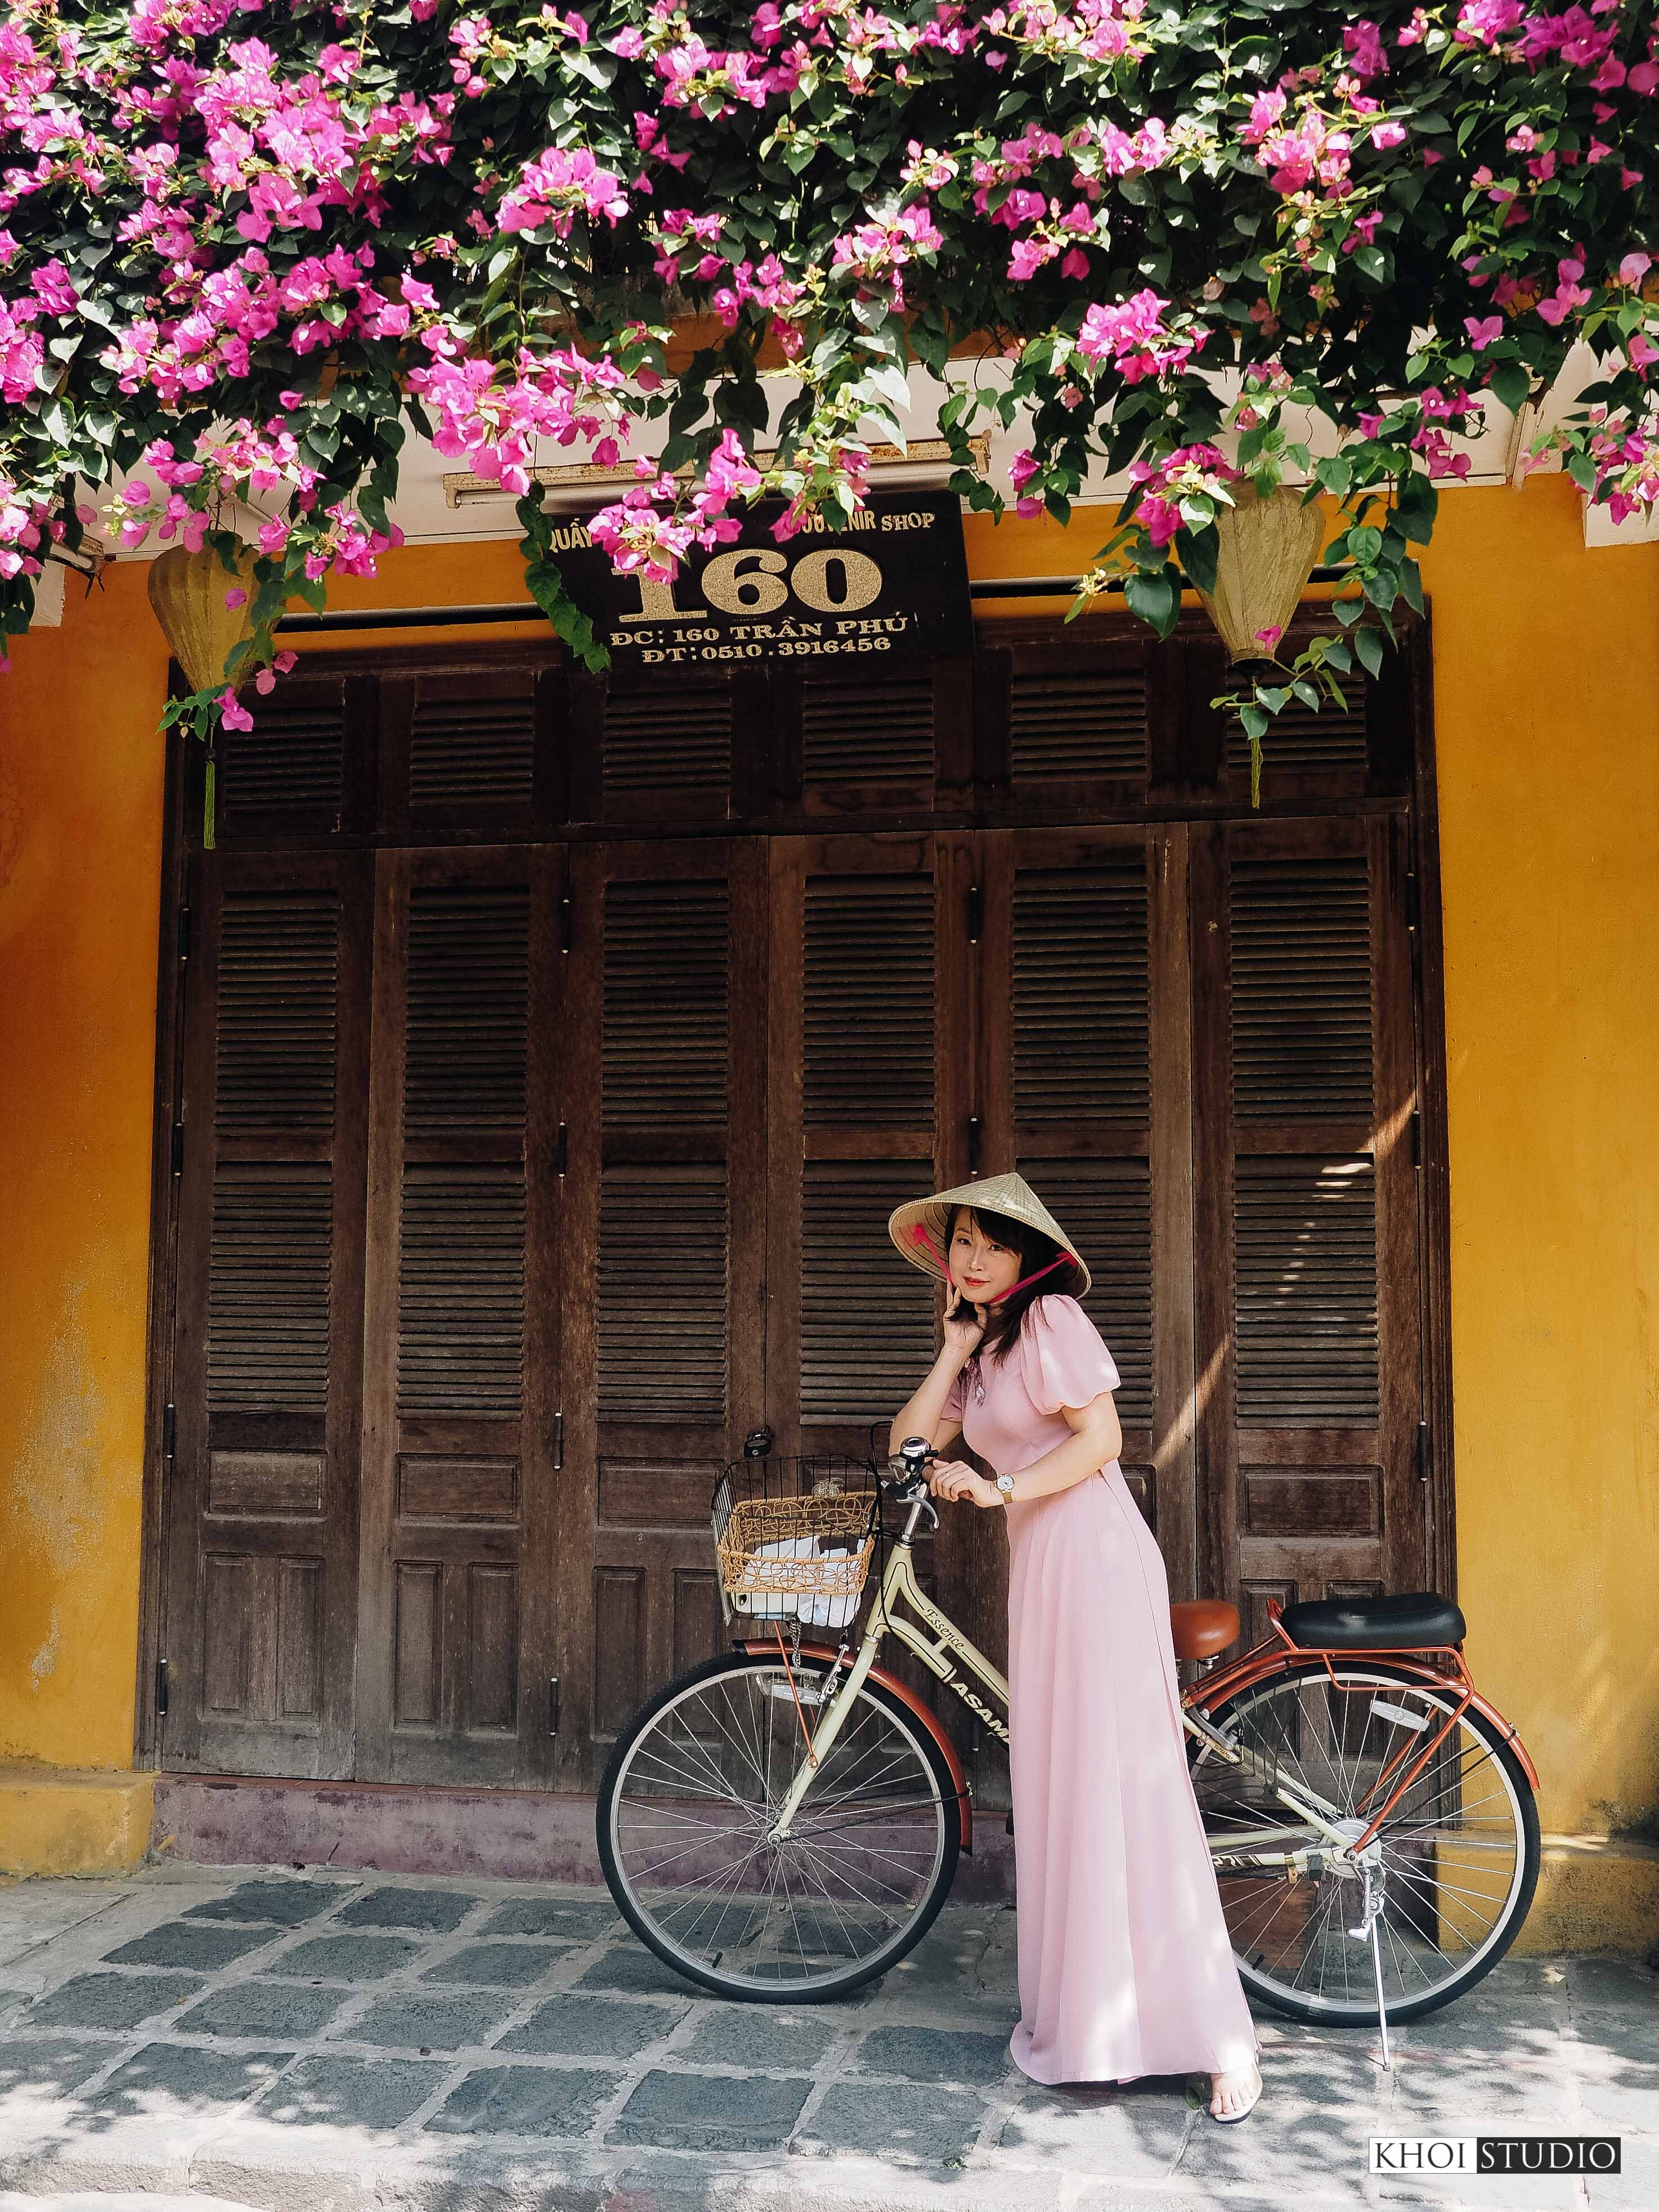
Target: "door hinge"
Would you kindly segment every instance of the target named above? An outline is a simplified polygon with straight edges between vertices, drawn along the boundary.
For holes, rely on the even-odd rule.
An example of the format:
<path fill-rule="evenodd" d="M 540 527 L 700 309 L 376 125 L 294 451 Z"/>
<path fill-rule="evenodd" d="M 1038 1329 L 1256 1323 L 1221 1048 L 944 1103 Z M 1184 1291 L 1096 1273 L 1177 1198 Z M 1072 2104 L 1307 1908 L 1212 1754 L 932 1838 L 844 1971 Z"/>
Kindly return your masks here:
<path fill-rule="evenodd" d="M 1419 879 L 1415 869 L 1407 871 L 1405 878 L 1406 922 L 1408 930 L 1415 933 L 1420 927 L 1420 913 Z"/>
<path fill-rule="evenodd" d="M 1420 1168 L 1422 1162 L 1421 1119 L 1420 1109 L 1414 1108 L 1410 1118 L 1412 1163 L 1414 1168 Z"/>
<path fill-rule="evenodd" d="M 1417 1449 L 1417 1470 L 1419 1481 L 1425 1484 L 1429 1480 L 1431 1462 L 1429 1425 L 1426 1420 L 1420 1420 L 1418 1430 Z"/>
<path fill-rule="evenodd" d="M 969 1176 L 972 1178 L 979 1174 L 980 1167 L 981 1123 L 978 1115 L 969 1115 L 967 1127 Z"/>
<path fill-rule="evenodd" d="M 165 1458 L 170 1461 L 174 1457 L 176 1441 L 176 1407 L 173 1402 L 164 1405 L 163 1415 L 162 1452 Z"/>
<path fill-rule="evenodd" d="M 562 897 L 559 902 L 559 938 L 561 952 L 568 954 L 571 949 L 573 939 L 573 902 L 569 897 Z"/>
<path fill-rule="evenodd" d="M 568 1124 L 562 1120 L 558 1125 L 556 1161 L 556 1174 L 562 1178 L 568 1173 Z"/>
<path fill-rule="evenodd" d="M 967 895 L 967 927 L 969 944 L 978 944 L 981 934 L 983 925 L 983 890 L 981 885 L 975 884 L 970 887 Z"/>
<path fill-rule="evenodd" d="M 549 1679 L 549 1716 L 548 1733 L 550 1738 L 558 1735 L 560 1723 L 560 1677 L 551 1675 Z"/>
<path fill-rule="evenodd" d="M 562 1411 L 556 1411 L 553 1418 L 552 1464 L 555 1470 L 562 1469 L 563 1465 L 563 1442 L 564 1418 Z"/>
<path fill-rule="evenodd" d="M 157 1660 L 155 1683 L 155 1711 L 158 1718 L 166 1718 L 169 1709 L 168 1680 L 168 1662 L 164 1658 Z"/>
<path fill-rule="evenodd" d="M 185 1123 L 176 1121 L 172 1128 L 171 1145 L 171 1173 L 176 1178 L 182 1175 L 185 1154 Z"/>
<path fill-rule="evenodd" d="M 188 904 L 179 908 L 177 947 L 179 962 L 182 964 L 189 959 L 191 945 L 191 911 Z"/>

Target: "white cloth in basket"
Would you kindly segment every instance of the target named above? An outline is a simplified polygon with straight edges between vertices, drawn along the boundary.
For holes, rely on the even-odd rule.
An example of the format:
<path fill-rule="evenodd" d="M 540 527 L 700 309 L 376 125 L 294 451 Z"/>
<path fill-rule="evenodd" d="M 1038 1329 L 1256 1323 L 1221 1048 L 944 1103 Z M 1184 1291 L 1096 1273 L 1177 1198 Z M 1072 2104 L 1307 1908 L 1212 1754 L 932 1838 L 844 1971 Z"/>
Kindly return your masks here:
<path fill-rule="evenodd" d="M 823 1627 L 843 1627 L 857 1611 L 860 1594 L 801 1593 L 757 1590 L 734 1594 L 734 1602 L 757 1619 L 799 1619 L 805 1624 Z M 809 1534 L 759 1545 L 750 1556 L 756 1560 L 817 1560 L 824 1555 L 817 1538 Z"/>

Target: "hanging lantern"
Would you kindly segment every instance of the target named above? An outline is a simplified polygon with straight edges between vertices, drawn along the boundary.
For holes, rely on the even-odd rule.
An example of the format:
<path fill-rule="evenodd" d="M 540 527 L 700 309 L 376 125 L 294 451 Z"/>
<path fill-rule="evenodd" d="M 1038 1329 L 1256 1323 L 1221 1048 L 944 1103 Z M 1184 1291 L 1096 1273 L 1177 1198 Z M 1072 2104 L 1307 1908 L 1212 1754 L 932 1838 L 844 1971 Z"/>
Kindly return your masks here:
<path fill-rule="evenodd" d="M 193 553 L 176 544 L 161 554 L 151 562 L 148 583 L 149 601 L 167 639 L 193 691 L 202 691 L 225 684 L 224 662 L 234 646 L 252 636 L 256 548 L 239 545 L 234 571 L 228 568 L 210 541 Z M 226 606 L 226 594 L 240 588 L 246 595 L 241 605 Z"/>
<path fill-rule="evenodd" d="M 1217 520 L 1219 547 L 1215 591 L 1199 594 L 1233 662 L 1268 658 L 1291 622 L 1323 544 L 1324 520 L 1316 504 L 1304 503 L 1301 489 L 1282 485 L 1263 499 L 1247 479 L 1231 487 L 1235 505 L 1220 508 Z"/>

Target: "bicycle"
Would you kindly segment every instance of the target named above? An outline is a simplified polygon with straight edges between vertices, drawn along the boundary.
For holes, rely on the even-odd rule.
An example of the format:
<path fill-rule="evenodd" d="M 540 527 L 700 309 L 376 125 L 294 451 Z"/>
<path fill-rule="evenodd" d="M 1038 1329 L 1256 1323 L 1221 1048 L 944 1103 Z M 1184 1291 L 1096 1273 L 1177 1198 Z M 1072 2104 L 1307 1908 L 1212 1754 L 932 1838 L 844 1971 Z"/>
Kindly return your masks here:
<path fill-rule="evenodd" d="M 949 1894 L 961 1852 L 972 1850 L 972 1802 L 960 1759 L 939 1717 L 876 1657 L 890 1633 L 1004 1742 L 1009 1686 L 997 1669 L 917 1584 L 912 1548 L 924 1516 L 936 1527 L 922 1439 L 908 1439 L 883 1479 L 873 1464 L 836 1458 L 733 1462 L 711 1503 L 728 1626 L 741 1613 L 770 1628 L 682 1675 L 642 1708 L 617 1744 L 598 1796 L 598 1843 L 607 1885 L 630 1927 L 662 1960 L 693 1983 L 726 1996 L 797 2003 L 841 1997 L 890 1969 L 921 1940 Z M 1293 2019 L 1382 2026 L 1386 2064 L 1389 2020 L 1412 2021 L 1450 2002 L 1488 1973 L 1514 1942 L 1535 1890 L 1540 1856 L 1535 1771 L 1515 1730 L 1476 1690 L 1462 1659 L 1463 1615 L 1431 1592 L 1267 1607 L 1270 1634 L 1224 1668 L 1214 1662 L 1240 1635 L 1237 1610 L 1217 1599 L 1171 1605 L 1175 1652 L 1202 1670 L 1181 1697 L 1188 1762 L 1245 1990 Z M 908 1509 L 888 1549 L 858 1644 L 803 1642 L 803 1626 L 847 1628 L 861 1598 L 888 1501 Z M 1370 1948 L 1369 1989 L 1348 1971 L 1354 1941 Z"/>

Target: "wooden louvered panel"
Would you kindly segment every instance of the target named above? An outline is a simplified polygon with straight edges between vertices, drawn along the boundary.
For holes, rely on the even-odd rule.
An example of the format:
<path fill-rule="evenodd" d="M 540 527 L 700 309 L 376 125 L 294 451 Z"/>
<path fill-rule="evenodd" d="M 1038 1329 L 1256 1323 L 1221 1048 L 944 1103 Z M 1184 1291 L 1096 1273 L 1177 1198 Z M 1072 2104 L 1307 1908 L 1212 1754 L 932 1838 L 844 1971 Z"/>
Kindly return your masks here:
<path fill-rule="evenodd" d="M 895 1259 L 886 1224 L 893 1207 L 927 1188 L 927 1166 L 915 1162 L 807 1161 L 803 1172 L 801 1255 L 801 1413 L 805 1421 L 867 1421 L 896 1414 L 925 1376 L 935 1358 L 935 1332 L 926 1279 Z"/>
<path fill-rule="evenodd" d="M 809 878 L 805 889 L 803 1042 L 804 1106 L 806 1127 L 931 1126 L 933 1114 L 934 892 L 931 878 L 858 877 Z"/>
<path fill-rule="evenodd" d="M 1243 1122 L 1370 1117 L 1372 1109 L 1372 966 L 1367 866 L 1363 854 L 1328 860 L 1234 860 L 1231 873 L 1233 1096 L 1236 1118 Z"/>
<path fill-rule="evenodd" d="M 252 729 L 222 733 L 217 804 L 227 811 L 331 809 L 337 819 L 342 796 L 344 737 L 343 688 L 310 683 L 296 698 L 285 699 L 281 686 L 267 699 L 249 702 Z"/>
<path fill-rule="evenodd" d="M 214 1181 L 208 1286 L 207 1399 L 210 1412 L 258 1411 L 325 1415 L 328 1395 L 332 1214 L 331 1170 L 327 1164 L 246 1164 L 221 1162 Z"/>
<path fill-rule="evenodd" d="M 1144 1123 L 1148 1111 L 1148 950 L 1146 869 L 1139 851 L 1120 861 L 1074 870 L 1020 873 L 1013 895 L 1013 1026 L 1015 1115 L 1022 1126 L 1097 1117 Z"/>
<path fill-rule="evenodd" d="M 723 1164 L 706 1163 L 685 1165 L 617 1164 L 603 1170 L 600 1189 L 597 1316 L 599 1410 L 601 1419 L 720 1422 L 725 1416 L 727 1219 L 726 1176 Z"/>
<path fill-rule="evenodd" d="M 728 689 L 718 688 L 611 691 L 605 702 L 602 744 L 602 787 L 606 799 L 624 794 L 692 790 L 725 791 L 730 784 L 732 757 L 732 702 Z"/>
<path fill-rule="evenodd" d="M 1033 780 L 1144 779 L 1147 770 L 1146 698 L 1144 676 L 1138 668 L 1103 667 L 1097 669 L 1017 668 L 1012 677 L 1009 708 L 1010 766 L 1016 786 Z"/>
<path fill-rule="evenodd" d="M 1367 765 L 1367 730 L 1362 696 L 1357 688 L 1348 690 L 1352 704 L 1347 711 L 1330 705 L 1316 710 L 1291 704 L 1273 719 L 1262 742 L 1264 780 L 1275 772 L 1364 777 Z M 1250 764 L 1249 742 L 1242 725 L 1234 720 L 1227 728 L 1227 762 L 1230 781 L 1248 786 Z"/>
<path fill-rule="evenodd" d="M 223 900 L 217 1006 L 216 1123 L 222 1134 L 269 1129 L 327 1131 L 334 1115 L 338 949 L 338 900 L 330 893 L 230 893 Z"/>
<path fill-rule="evenodd" d="M 1378 1419 L 1378 1333 L 1376 1197 L 1373 1166 L 1368 1158 L 1243 1157 L 1236 1163 L 1235 1267 L 1237 1419 L 1245 1425 L 1371 1425 Z"/>
<path fill-rule="evenodd" d="M 422 697 L 416 704 L 410 734 L 409 763 L 410 807 L 416 810 L 485 804 L 529 805 L 532 793 L 535 708 L 530 696 L 465 700 Z"/>
<path fill-rule="evenodd" d="M 803 775 L 809 786 L 927 781 L 933 769 L 933 708 L 932 679 L 924 674 L 873 682 L 832 676 L 807 678 L 803 685 L 801 712 Z"/>
<path fill-rule="evenodd" d="M 525 1312 L 525 1176 L 518 1164 L 410 1164 L 403 1180 L 399 1267 L 397 1404 L 400 1417 L 442 1414 L 514 1419 L 521 1410 Z"/>
<path fill-rule="evenodd" d="M 416 886 L 410 894 L 404 1126 L 406 1136 L 424 1136 L 475 1128 L 522 1128 L 525 1114 L 529 945 L 529 895 L 525 889 L 510 885 Z"/>
<path fill-rule="evenodd" d="M 1151 1183 L 1149 1164 L 1136 1158 L 1095 1160 L 1022 1159 L 1018 1167 L 1064 1227 L 1088 1262 L 1092 1283 L 1084 1307 L 1109 1348 L 1122 1380 L 1115 1401 L 1125 1426 L 1149 1425 L 1152 1417 L 1153 1318 Z"/>
<path fill-rule="evenodd" d="M 614 882 L 605 892 L 602 1067 L 603 1121 L 606 1131 L 682 1123 L 721 1126 L 726 1120 L 729 1048 L 730 933 L 728 890 L 718 882 Z"/>

